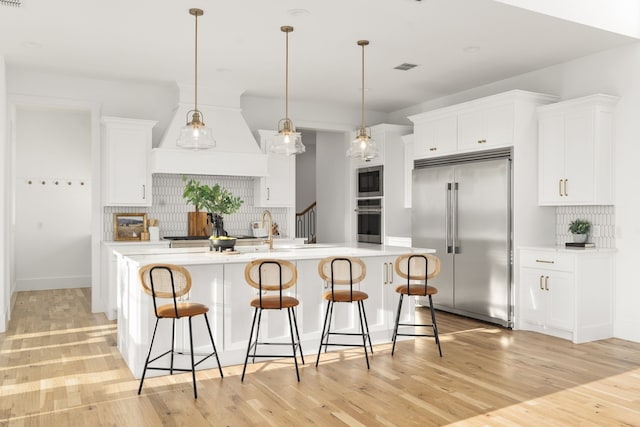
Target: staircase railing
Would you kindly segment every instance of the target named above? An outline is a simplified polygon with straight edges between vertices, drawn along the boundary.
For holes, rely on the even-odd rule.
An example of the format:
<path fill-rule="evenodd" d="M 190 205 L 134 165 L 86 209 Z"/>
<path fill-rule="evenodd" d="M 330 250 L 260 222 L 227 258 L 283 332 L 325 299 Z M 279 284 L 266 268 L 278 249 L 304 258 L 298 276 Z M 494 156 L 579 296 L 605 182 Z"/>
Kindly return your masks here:
<path fill-rule="evenodd" d="M 308 243 L 316 243 L 316 202 L 313 202 L 312 204 L 301 212 L 296 214 L 296 238 L 307 238 Z"/>

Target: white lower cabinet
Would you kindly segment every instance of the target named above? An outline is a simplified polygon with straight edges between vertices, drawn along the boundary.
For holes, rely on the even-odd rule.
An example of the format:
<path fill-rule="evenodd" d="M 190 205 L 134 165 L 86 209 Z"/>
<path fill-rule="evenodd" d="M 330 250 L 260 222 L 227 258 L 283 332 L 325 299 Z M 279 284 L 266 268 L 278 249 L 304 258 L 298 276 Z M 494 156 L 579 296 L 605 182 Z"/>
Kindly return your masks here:
<path fill-rule="evenodd" d="M 521 249 L 519 255 L 519 302 L 518 306 L 519 329 L 535 331 L 571 340 L 578 343 L 607 338 L 613 336 L 613 268 L 614 256 L 612 251 L 531 249 Z"/>
<path fill-rule="evenodd" d="M 99 289 L 92 288 L 92 300 L 95 299 L 99 300 L 97 306 L 101 306 L 108 320 L 115 320 L 117 317 L 117 312 L 120 305 L 119 300 L 122 296 L 118 293 L 117 258 L 113 250 L 115 250 L 121 253 L 133 254 L 136 252 L 142 252 L 153 249 L 169 248 L 170 243 L 167 241 L 160 242 L 133 242 L 129 243 L 123 242 L 103 242 L 101 253 L 101 277 Z"/>

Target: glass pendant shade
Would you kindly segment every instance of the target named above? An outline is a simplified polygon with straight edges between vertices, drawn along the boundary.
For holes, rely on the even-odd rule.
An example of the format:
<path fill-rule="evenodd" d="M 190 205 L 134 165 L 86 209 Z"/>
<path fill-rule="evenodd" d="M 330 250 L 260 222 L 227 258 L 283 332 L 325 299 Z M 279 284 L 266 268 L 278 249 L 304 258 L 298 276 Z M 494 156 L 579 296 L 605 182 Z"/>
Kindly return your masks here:
<path fill-rule="evenodd" d="M 188 113 L 193 113 L 192 118 L 185 126 L 181 128 L 179 136 L 176 143 L 178 147 L 197 150 L 202 149 L 207 149 L 215 147 L 215 141 L 213 137 L 211 129 L 204 124 L 201 120 L 201 114 L 198 110 L 193 110 Z"/>
<path fill-rule="evenodd" d="M 291 120 L 286 119 L 282 119 L 280 128 L 277 135 L 274 136 L 273 141 L 270 147 L 270 151 L 276 154 L 291 155 L 300 154 L 305 152 L 305 146 L 302 144 L 301 137 L 296 131 Z"/>
<path fill-rule="evenodd" d="M 356 43 L 362 47 L 362 75 L 361 98 L 362 120 L 361 127 L 357 136 L 351 143 L 349 148 L 346 153 L 347 157 L 358 158 L 368 161 L 378 156 L 378 150 L 375 142 L 367 132 L 365 127 L 364 106 L 364 95 L 365 91 L 364 78 L 364 49 L 370 42 L 366 40 L 360 40 Z"/>
<path fill-rule="evenodd" d="M 285 85 L 286 89 L 285 96 L 285 118 L 280 120 L 278 124 L 278 134 L 274 136 L 273 141 L 270 147 L 270 152 L 277 154 L 292 155 L 300 154 L 305 152 L 305 148 L 301 141 L 301 137 L 296 131 L 295 127 L 288 114 L 288 34 L 294 30 L 292 26 L 282 26 L 281 31 L 286 33 L 286 66 Z"/>
<path fill-rule="evenodd" d="M 203 149 L 207 149 L 215 147 L 215 141 L 212 134 L 212 130 L 202 121 L 203 115 L 198 109 L 198 54 L 198 17 L 204 14 L 203 10 L 195 8 L 189 9 L 189 14 L 195 17 L 195 60 L 194 99 L 194 109 L 187 113 L 187 124 L 181 129 L 175 145 L 181 148 L 198 150 Z M 188 119 L 191 113 L 191 120 Z"/>
<path fill-rule="evenodd" d="M 378 150 L 376 142 L 368 135 L 365 128 L 361 128 L 357 137 L 351 141 L 350 146 L 346 154 L 348 157 L 357 158 L 368 161 L 378 156 Z"/>

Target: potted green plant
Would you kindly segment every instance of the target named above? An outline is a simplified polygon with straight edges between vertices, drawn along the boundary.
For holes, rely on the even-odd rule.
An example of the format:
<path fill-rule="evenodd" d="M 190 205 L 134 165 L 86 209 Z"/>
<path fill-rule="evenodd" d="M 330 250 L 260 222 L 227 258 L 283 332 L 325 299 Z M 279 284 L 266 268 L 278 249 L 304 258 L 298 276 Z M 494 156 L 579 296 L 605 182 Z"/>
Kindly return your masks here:
<path fill-rule="evenodd" d="M 217 231 L 223 230 L 222 223 L 222 215 L 232 214 L 238 211 L 243 203 L 242 199 L 233 195 L 230 191 L 217 184 L 210 186 L 202 184 L 193 178 L 188 179 L 184 175 L 182 178 L 185 185 L 183 192 L 183 197 L 188 204 L 192 204 L 195 208 L 195 212 L 189 212 L 189 217 L 188 236 L 203 236 L 210 235 L 214 224 L 207 222 L 208 217 L 207 212 L 212 214 L 214 222 L 218 221 Z"/>
<path fill-rule="evenodd" d="M 589 221 L 581 219 L 576 219 L 570 223 L 568 229 L 573 235 L 573 239 L 575 243 L 585 243 L 588 239 L 588 235 L 590 231 L 591 225 Z"/>

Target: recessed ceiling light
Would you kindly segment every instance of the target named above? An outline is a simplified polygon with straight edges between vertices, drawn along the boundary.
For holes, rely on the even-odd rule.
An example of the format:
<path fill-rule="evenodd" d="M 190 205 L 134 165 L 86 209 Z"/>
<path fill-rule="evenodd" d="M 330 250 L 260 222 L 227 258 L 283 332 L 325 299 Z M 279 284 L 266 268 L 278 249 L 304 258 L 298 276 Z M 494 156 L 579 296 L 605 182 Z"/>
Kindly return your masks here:
<path fill-rule="evenodd" d="M 43 47 L 41 43 L 36 42 L 32 41 L 26 41 L 21 44 L 25 47 L 28 48 L 38 49 Z"/>
<path fill-rule="evenodd" d="M 300 8 L 296 8 L 288 10 L 288 13 L 292 16 L 297 16 L 295 17 L 302 16 L 306 16 L 310 15 L 310 14 L 309 10 Z"/>
<path fill-rule="evenodd" d="M 463 51 L 466 53 L 475 53 L 479 51 L 480 49 L 480 47 L 478 46 L 468 46 L 463 49 Z"/>

